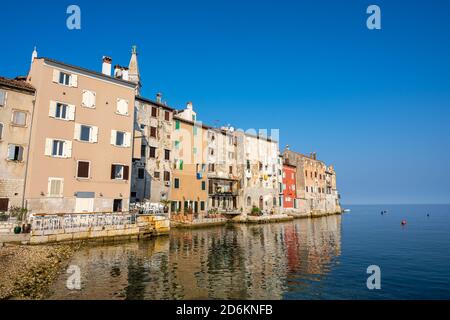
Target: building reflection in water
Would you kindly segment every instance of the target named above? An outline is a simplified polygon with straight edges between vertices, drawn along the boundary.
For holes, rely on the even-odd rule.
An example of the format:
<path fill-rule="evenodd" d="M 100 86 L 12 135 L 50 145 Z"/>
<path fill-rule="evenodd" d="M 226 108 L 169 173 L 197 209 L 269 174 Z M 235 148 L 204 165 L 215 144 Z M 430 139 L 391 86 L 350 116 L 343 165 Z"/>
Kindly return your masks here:
<path fill-rule="evenodd" d="M 71 265 L 79 265 L 82 273 L 82 291 L 70 291 L 66 288 L 67 274 L 62 273 L 51 289 L 51 299 L 189 299 L 282 299 L 285 294 L 293 291 L 300 292 L 308 289 L 312 282 L 320 282 L 332 269 L 337 262 L 341 252 L 341 216 L 331 216 L 310 220 L 295 220 L 295 222 L 258 225 L 241 225 L 193 230 L 173 230 L 170 236 L 146 241 L 115 244 L 90 246 L 77 253 L 70 262 Z"/>

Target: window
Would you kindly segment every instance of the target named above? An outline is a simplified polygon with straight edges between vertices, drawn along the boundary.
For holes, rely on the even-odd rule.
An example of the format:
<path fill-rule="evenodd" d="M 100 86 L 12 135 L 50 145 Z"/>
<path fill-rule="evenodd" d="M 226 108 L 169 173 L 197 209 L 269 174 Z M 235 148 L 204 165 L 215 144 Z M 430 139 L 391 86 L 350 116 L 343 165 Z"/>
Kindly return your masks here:
<path fill-rule="evenodd" d="M 0 140 L 2 140 L 3 136 L 3 127 L 4 127 L 2 122 L 1 124 L 0 122 Z"/>
<path fill-rule="evenodd" d="M 174 187 L 175 189 L 179 189 L 180 185 L 180 180 L 177 178 L 175 178 L 174 181 Z"/>
<path fill-rule="evenodd" d="M 232 174 L 233 174 L 233 166 L 229 166 L 229 173 Z"/>
<path fill-rule="evenodd" d="M 67 110 L 68 106 L 64 104 L 60 103 L 57 103 L 56 106 L 55 114 L 55 118 L 64 119 L 66 119 L 67 115 Z"/>
<path fill-rule="evenodd" d="M 117 131 L 116 134 L 116 139 L 115 144 L 118 146 L 124 146 L 125 137 L 125 133 L 120 131 Z"/>
<path fill-rule="evenodd" d="M 308 187 L 307 185 L 306 188 L 306 192 L 309 192 Z"/>
<path fill-rule="evenodd" d="M 308 174 L 308 171 L 306 169 L 305 171 L 305 175 L 307 178 Z"/>
<path fill-rule="evenodd" d="M 273 206 L 277 206 L 277 200 L 274 196 L 273 201 Z"/>
<path fill-rule="evenodd" d="M 210 163 L 208 166 L 208 171 L 211 172 L 215 172 L 215 164 L 214 163 Z"/>
<path fill-rule="evenodd" d="M 52 155 L 53 156 L 62 157 L 64 154 L 64 147 L 65 141 L 57 140 L 53 140 Z"/>
<path fill-rule="evenodd" d="M 165 111 L 165 121 L 170 121 L 170 112 L 169 111 Z"/>
<path fill-rule="evenodd" d="M 129 167 L 124 165 L 121 165 L 113 164 L 111 168 L 111 179 L 116 180 L 128 180 L 129 174 Z"/>
<path fill-rule="evenodd" d="M 5 91 L 1 90 L 0 91 L 0 107 L 2 107 L 6 105 L 6 103 L 7 93 Z"/>
<path fill-rule="evenodd" d="M 180 129 L 180 121 L 178 120 L 176 120 L 175 125 L 175 129 L 178 130 Z"/>
<path fill-rule="evenodd" d="M 0 212 L 7 212 L 9 209 L 9 198 L 0 198 Z"/>
<path fill-rule="evenodd" d="M 146 157 L 146 145 L 141 145 L 141 157 Z"/>
<path fill-rule="evenodd" d="M 180 145 L 180 141 L 175 141 L 174 143 L 174 147 L 177 151 L 178 150 Z"/>
<path fill-rule="evenodd" d="M 155 118 L 157 117 L 157 109 L 156 107 L 152 107 L 151 110 L 151 116 Z"/>
<path fill-rule="evenodd" d="M 200 210 L 203 211 L 205 210 L 205 203 L 206 202 L 202 201 L 200 203 Z"/>
<path fill-rule="evenodd" d="M 201 182 L 202 190 L 205 191 L 206 189 L 206 182 L 204 181 Z"/>
<path fill-rule="evenodd" d="M 92 127 L 87 126 L 83 125 L 81 125 L 80 130 L 80 140 L 83 141 L 89 142 L 91 138 L 91 133 Z"/>
<path fill-rule="evenodd" d="M 157 128 L 155 127 L 150 127 L 150 137 L 156 138 L 157 136 Z"/>
<path fill-rule="evenodd" d="M 316 171 L 315 173 L 315 177 L 316 179 L 318 175 Z"/>
<path fill-rule="evenodd" d="M 138 179 L 144 179 L 145 173 L 144 169 L 143 168 L 139 168 L 138 171 Z"/>
<path fill-rule="evenodd" d="M 59 83 L 65 85 L 69 86 L 70 84 L 70 75 L 66 73 L 60 72 L 59 75 Z"/>
<path fill-rule="evenodd" d="M 149 153 L 149 157 L 151 158 L 155 158 L 156 156 L 156 147 L 150 147 L 149 150 L 150 148 Z"/>
<path fill-rule="evenodd" d="M 250 162 L 248 159 L 246 162 L 246 166 L 247 170 L 250 170 Z"/>
<path fill-rule="evenodd" d="M 24 150 L 22 146 L 10 144 L 9 146 L 8 144 L 8 160 L 13 161 L 22 161 L 23 159 L 23 150 Z"/>
<path fill-rule="evenodd" d="M 95 108 L 96 100 L 96 93 L 87 90 L 83 90 L 82 97 L 82 106 L 89 108 Z"/>
<path fill-rule="evenodd" d="M 198 129 L 195 125 L 193 128 L 193 135 L 196 136 L 198 131 Z"/>
<path fill-rule="evenodd" d="M 85 179 L 89 178 L 90 168 L 90 162 L 88 161 L 78 161 L 77 166 L 77 178 L 85 178 Z"/>
<path fill-rule="evenodd" d="M 164 181 L 166 182 L 170 181 L 170 172 L 166 171 L 164 171 Z"/>
<path fill-rule="evenodd" d="M 55 197 L 61 197 L 63 194 L 63 189 L 64 179 L 60 178 L 49 178 L 48 181 L 48 196 Z"/>
<path fill-rule="evenodd" d="M 128 102 L 127 100 L 118 98 L 117 101 L 117 106 L 116 113 L 117 113 L 121 115 L 128 115 Z"/>
<path fill-rule="evenodd" d="M 170 160 L 170 150 L 165 149 L 165 160 Z"/>
<path fill-rule="evenodd" d="M 155 171 L 154 173 L 154 177 L 155 179 L 159 179 L 160 177 L 160 172 Z"/>
<path fill-rule="evenodd" d="M 25 126 L 26 124 L 26 112 L 22 111 L 13 111 L 12 119 L 12 123 L 15 125 L 20 126 Z"/>
<path fill-rule="evenodd" d="M 247 206 L 251 206 L 251 197 L 247 197 Z"/>
<path fill-rule="evenodd" d="M 45 150 L 45 155 L 55 157 L 65 158 L 69 158 L 71 157 L 72 149 L 72 141 L 68 141 L 56 139 L 52 139 L 48 138 L 46 139 Z"/>
<path fill-rule="evenodd" d="M 196 121 L 196 116 L 194 115 L 192 115 L 192 121 L 196 122 L 194 121 Z"/>

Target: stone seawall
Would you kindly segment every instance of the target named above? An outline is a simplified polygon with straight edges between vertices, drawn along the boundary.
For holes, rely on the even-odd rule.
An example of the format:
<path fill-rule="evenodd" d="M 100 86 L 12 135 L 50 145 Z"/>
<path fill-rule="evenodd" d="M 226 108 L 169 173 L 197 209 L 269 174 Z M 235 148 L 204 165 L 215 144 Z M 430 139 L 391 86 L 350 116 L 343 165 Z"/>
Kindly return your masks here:
<path fill-rule="evenodd" d="M 32 230 L 29 241 L 30 244 L 39 244 L 87 240 L 106 241 L 111 241 L 129 239 L 139 239 L 168 234 L 170 230 L 170 222 L 168 218 L 160 216 L 153 216 L 141 215 L 143 216 L 138 216 L 135 223 L 127 224 L 87 227 L 69 228 L 71 229 L 64 228 L 48 230 Z"/>

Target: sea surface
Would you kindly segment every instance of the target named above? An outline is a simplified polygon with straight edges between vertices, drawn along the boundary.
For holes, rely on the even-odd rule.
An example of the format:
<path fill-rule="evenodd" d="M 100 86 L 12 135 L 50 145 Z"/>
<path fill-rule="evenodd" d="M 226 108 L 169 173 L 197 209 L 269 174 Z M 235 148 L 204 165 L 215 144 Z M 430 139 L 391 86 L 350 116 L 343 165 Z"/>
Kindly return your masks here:
<path fill-rule="evenodd" d="M 169 236 L 143 241 L 104 245 L 91 245 L 76 253 L 68 264 L 79 267 L 81 278 L 81 290 L 69 290 L 66 283 L 71 275 L 63 271 L 51 288 L 49 299 L 273 299 L 371 299 L 450 299 L 450 205 L 379 205 L 373 206 L 349 206 L 351 213 L 314 219 L 302 219 L 291 222 L 259 225 L 234 225 L 194 230 L 173 230 Z M 369 290 L 367 286 L 367 268 L 374 265 L 380 268 L 381 290 Z M 403 220 L 408 223 L 404 226 L 400 225 Z"/>

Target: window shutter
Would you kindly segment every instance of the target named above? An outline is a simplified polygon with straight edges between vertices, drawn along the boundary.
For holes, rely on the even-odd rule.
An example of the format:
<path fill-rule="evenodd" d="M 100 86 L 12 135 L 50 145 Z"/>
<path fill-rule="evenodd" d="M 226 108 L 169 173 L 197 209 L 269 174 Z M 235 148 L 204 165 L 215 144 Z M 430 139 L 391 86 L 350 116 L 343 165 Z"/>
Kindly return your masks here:
<path fill-rule="evenodd" d="M 123 180 L 128 180 L 129 178 L 129 166 L 123 166 Z"/>
<path fill-rule="evenodd" d="M 93 125 L 91 132 L 91 142 L 96 143 L 98 142 L 98 127 L 94 126 Z"/>
<path fill-rule="evenodd" d="M 127 132 L 126 132 L 124 136 L 124 144 L 126 147 L 130 147 L 131 145 L 131 133 Z"/>
<path fill-rule="evenodd" d="M 45 155 L 50 156 L 52 155 L 53 139 L 48 138 L 46 139 L 45 148 Z"/>
<path fill-rule="evenodd" d="M 68 105 L 67 110 L 67 120 L 71 120 L 71 121 L 75 120 L 75 105 Z"/>
<path fill-rule="evenodd" d="M 71 158 L 72 154 L 72 141 L 65 141 L 64 143 L 64 147 L 63 154 L 65 158 Z"/>
<path fill-rule="evenodd" d="M 60 71 L 56 69 L 54 69 L 53 72 L 53 82 L 58 83 L 59 83 Z"/>
<path fill-rule="evenodd" d="M 20 146 L 19 148 L 18 159 L 16 160 L 21 161 L 23 160 L 23 154 L 24 148 Z"/>
<path fill-rule="evenodd" d="M 8 159 L 10 160 L 14 160 L 15 148 L 15 146 L 10 144 L 9 146 L 8 144 Z"/>
<path fill-rule="evenodd" d="M 70 77 L 70 86 L 73 87 L 78 87 L 78 76 L 73 74 Z"/>
<path fill-rule="evenodd" d="M 110 141 L 112 145 L 116 145 L 116 141 L 117 131 L 115 130 L 111 130 L 111 141 Z"/>
<path fill-rule="evenodd" d="M 81 129 L 81 125 L 77 123 L 75 123 L 74 135 L 74 139 L 76 140 L 80 140 Z"/>
<path fill-rule="evenodd" d="M 56 102 L 54 101 L 50 101 L 49 114 L 50 117 L 55 117 L 56 111 Z"/>
<path fill-rule="evenodd" d="M 90 163 L 85 161 L 79 161 L 78 164 L 77 177 L 82 178 L 89 178 L 89 169 Z"/>
<path fill-rule="evenodd" d="M 112 165 L 111 168 L 111 179 L 115 179 L 115 169 L 116 165 Z"/>
<path fill-rule="evenodd" d="M 124 115 L 128 115 L 128 101 L 123 99 L 118 98 L 117 101 L 117 109 L 116 111 L 120 114 Z"/>
<path fill-rule="evenodd" d="M 83 91 L 82 100 L 82 105 L 89 108 L 94 108 L 95 106 L 96 95 L 95 92 L 94 92 L 86 90 Z"/>

